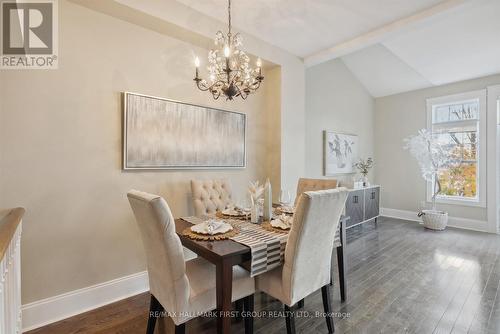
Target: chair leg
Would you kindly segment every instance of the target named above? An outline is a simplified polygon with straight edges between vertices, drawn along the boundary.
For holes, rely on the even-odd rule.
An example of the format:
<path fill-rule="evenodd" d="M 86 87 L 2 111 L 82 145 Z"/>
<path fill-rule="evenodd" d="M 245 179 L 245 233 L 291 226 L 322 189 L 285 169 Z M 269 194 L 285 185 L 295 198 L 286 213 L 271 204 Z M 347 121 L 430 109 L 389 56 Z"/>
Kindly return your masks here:
<path fill-rule="evenodd" d="M 245 318 L 244 319 L 245 330 L 245 334 L 253 334 L 253 317 L 252 313 L 254 312 L 254 295 L 246 296 L 243 300 L 243 308 L 246 314 Z"/>
<path fill-rule="evenodd" d="M 294 313 L 291 308 L 286 305 L 284 307 L 285 312 L 285 316 L 286 324 L 287 334 L 296 334 L 295 325 Z"/>
<path fill-rule="evenodd" d="M 346 295 L 346 277 L 345 279 L 346 272 L 346 268 L 344 260 L 344 257 L 343 246 L 339 247 L 336 249 L 337 254 L 338 271 L 339 277 L 339 283 L 341 302 L 345 302 L 347 296 Z"/>
<path fill-rule="evenodd" d="M 146 334 L 153 334 L 154 332 L 156 321 L 158 315 L 157 312 L 162 312 L 165 310 L 164 309 L 160 302 L 151 294 L 150 303 L 150 309 L 148 317 L 147 331 Z"/>
<path fill-rule="evenodd" d="M 184 324 L 178 325 L 175 326 L 175 334 L 185 334 L 185 322 Z"/>
<path fill-rule="evenodd" d="M 300 309 L 304 308 L 305 303 L 304 300 L 305 299 L 301 299 L 297 304 L 299 310 Z"/>
<path fill-rule="evenodd" d="M 323 287 L 322 288 L 322 297 L 323 301 L 324 311 L 326 315 L 326 319 L 328 331 L 329 334 L 334 333 L 335 329 L 334 328 L 334 323 L 333 319 L 331 303 L 330 291 L 330 287 L 328 284 Z"/>
<path fill-rule="evenodd" d="M 235 309 L 237 312 L 236 320 L 240 321 L 242 320 L 242 313 L 244 309 L 244 300 L 242 299 L 235 301 Z"/>

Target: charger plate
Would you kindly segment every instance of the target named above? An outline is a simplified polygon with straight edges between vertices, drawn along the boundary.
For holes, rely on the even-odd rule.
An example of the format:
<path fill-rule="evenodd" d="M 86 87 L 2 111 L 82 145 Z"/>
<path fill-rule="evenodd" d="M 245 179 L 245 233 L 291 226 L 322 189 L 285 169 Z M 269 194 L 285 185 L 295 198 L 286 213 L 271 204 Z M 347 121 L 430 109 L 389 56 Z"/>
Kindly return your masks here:
<path fill-rule="evenodd" d="M 233 215 L 229 215 L 225 214 L 220 211 L 217 211 L 215 215 L 216 217 L 221 218 L 230 218 L 234 219 L 245 220 L 249 218 L 250 216 L 250 214 Z"/>
<path fill-rule="evenodd" d="M 217 234 L 214 235 L 200 234 L 192 231 L 190 227 L 187 228 L 183 230 L 182 235 L 190 238 L 190 239 L 202 241 L 210 241 L 225 240 L 233 237 L 239 234 L 240 230 L 235 226 L 233 224 L 233 228 L 232 230 L 225 233 Z"/>
<path fill-rule="evenodd" d="M 271 232 L 274 232 L 288 234 L 290 230 L 290 229 L 285 230 L 280 228 L 273 227 L 270 223 L 270 221 L 264 221 L 260 226 L 264 229 Z"/>
<path fill-rule="evenodd" d="M 285 208 L 281 206 L 279 206 L 275 208 L 275 210 L 277 213 L 281 213 L 289 215 L 293 215 L 295 211 L 295 208 Z"/>

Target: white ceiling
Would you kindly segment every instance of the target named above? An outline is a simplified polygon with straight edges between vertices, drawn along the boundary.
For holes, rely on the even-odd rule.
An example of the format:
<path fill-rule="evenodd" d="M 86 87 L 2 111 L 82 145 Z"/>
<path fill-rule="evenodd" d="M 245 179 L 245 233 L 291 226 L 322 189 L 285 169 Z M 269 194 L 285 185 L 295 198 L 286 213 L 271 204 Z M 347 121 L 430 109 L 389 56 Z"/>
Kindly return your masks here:
<path fill-rule="evenodd" d="M 377 44 L 353 53 L 347 56 L 342 57 L 343 61 L 349 69 L 367 89 L 371 95 L 377 97 L 391 95 L 399 92 L 410 91 L 427 87 L 432 86 L 431 82 L 407 65 L 407 64 L 381 44 Z"/>
<path fill-rule="evenodd" d="M 374 97 L 379 97 L 493 74 L 500 73 L 500 0 L 250 0 L 232 0 L 233 26 L 244 33 L 252 35 L 304 59 L 308 67 L 336 58 L 341 58 L 346 65 Z M 142 11 L 163 15 L 164 19 L 169 20 L 168 14 L 176 6 L 181 6 L 191 13 L 184 15 L 194 29 L 200 29 L 199 22 L 205 17 L 210 17 L 222 22 L 227 22 L 227 0 L 114 0 Z M 169 19 L 176 21 L 178 15 Z"/>
<path fill-rule="evenodd" d="M 332 46 L 350 39 L 439 3 L 443 0 L 289 0 L 232 0 L 232 16 L 233 26 L 239 29 L 301 57 L 305 57 Z M 204 14 L 222 21 L 227 21 L 227 0 L 176 0 Z"/>
<path fill-rule="evenodd" d="M 380 97 L 427 87 L 435 86 L 500 73 L 500 0 L 475 0 L 467 4 L 439 14 L 416 26 L 388 37 L 376 46 L 368 47 L 343 57 L 343 61 L 374 97 Z"/>
<path fill-rule="evenodd" d="M 492 74 L 500 72 L 500 0 L 476 0 L 472 5 L 447 12 L 430 20 L 425 25 L 421 25 L 407 32 L 399 34 L 383 43 L 387 48 L 435 85 L 439 85 Z"/>

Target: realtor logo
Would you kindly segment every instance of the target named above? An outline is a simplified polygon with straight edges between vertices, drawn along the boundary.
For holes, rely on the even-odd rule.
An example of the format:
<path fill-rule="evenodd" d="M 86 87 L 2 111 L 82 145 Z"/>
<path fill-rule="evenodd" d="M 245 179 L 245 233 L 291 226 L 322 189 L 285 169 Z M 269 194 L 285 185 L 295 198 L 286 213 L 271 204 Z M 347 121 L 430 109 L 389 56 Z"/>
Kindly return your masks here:
<path fill-rule="evenodd" d="M 1 35 L 2 39 L 1 44 L 2 49 L 0 63 L 0 68 L 5 69 L 56 69 L 58 64 L 57 59 L 57 0 L 24 0 L 20 1 L 10 0 L 5 0 L 0 2 L 1 6 Z"/>

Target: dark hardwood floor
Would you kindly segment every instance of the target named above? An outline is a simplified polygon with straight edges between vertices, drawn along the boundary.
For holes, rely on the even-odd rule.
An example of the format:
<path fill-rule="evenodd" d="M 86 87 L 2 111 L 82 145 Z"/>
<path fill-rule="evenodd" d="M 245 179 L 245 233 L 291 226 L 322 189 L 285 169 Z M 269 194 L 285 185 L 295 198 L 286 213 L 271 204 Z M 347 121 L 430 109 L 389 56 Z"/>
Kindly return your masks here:
<path fill-rule="evenodd" d="M 350 229 L 347 234 L 348 242 L 346 254 L 348 266 L 348 301 L 341 304 L 338 288 L 333 288 L 333 310 L 340 313 L 335 320 L 336 333 L 486 333 L 500 333 L 500 236 L 453 229 L 440 232 L 429 231 L 417 224 L 391 219 L 381 218 L 377 227 L 372 223 Z M 109 333 L 145 334 L 149 295 L 142 294 L 59 322 L 30 332 L 30 334 Z M 326 333 L 326 323 L 322 317 L 314 315 L 316 311 L 322 311 L 321 291 L 306 299 L 304 312 L 296 318 L 297 333 Z M 273 317 L 263 317 L 255 319 L 255 333 L 269 334 L 286 332 L 284 319 L 273 313 Z M 215 319 L 194 319 L 187 324 L 187 333 L 214 333 Z M 258 292 L 255 306 L 256 310 L 262 312 L 281 311 L 280 303 Z M 233 328 L 235 333 L 243 333 L 243 321 L 235 322 Z M 166 332 L 164 326 L 160 333 Z"/>

